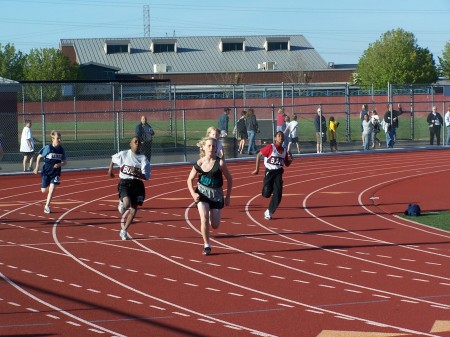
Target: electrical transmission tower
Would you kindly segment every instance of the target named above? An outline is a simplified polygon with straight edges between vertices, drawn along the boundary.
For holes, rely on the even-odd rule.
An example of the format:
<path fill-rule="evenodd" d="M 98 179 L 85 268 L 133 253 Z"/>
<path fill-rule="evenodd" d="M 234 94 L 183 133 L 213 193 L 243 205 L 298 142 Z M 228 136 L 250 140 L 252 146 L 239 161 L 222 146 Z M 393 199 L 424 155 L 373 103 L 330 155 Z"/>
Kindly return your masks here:
<path fill-rule="evenodd" d="M 150 37 L 150 10 L 149 5 L 144 5 L 143 8 L 143 14 L 144 32 L 144 37 Z"/>

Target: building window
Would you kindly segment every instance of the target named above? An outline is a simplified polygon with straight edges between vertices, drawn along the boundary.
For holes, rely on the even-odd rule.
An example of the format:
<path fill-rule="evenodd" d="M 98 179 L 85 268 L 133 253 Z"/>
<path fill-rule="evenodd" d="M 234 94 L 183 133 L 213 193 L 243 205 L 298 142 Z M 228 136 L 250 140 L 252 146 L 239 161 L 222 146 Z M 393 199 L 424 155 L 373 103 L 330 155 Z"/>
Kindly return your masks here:
<path fill-rule="evenodd" d="M 107 54 L 125 53 L 128 53 L 128 45 L 107 45 Z"/>
<path fill-rule="evenodd" d="M 219 44 L 219 48 L 221 52 L 238 51 L 246 51 L 245 40 L 244 38 L 222 38 Z"/>
<path fill-rule="evenodd" d="M 223 52 L 232 51 L 240 51 L 244 50 L 242 42 L 237 42 L 233 43 L 223 43 L 222 49 L 223 47 Z"/>
<path fill-rule="evenodd" d="M 130 51 L 130 41 L 128 40 L 106 40 L 104 46 L 104 50 L 106 54 L 129 53 Z"/>
<path fill-rule="evenodd" d="M 267 51 L 284 50 L 288 50 L 288 42 L 268 42 L 267 49 Z"/>
<path fill-rule="evenodd" d="M 264 43 L 264 49 L 267 51 L 272 51 L 283 50 L 290 51 L 291 47 L 290 40 L 288 37 L 268 37 Z"/>
<path fill-rule="evenodd" d="M 153 52 L 156 53 L 170 52 L 174 52 L 175 50 L 175 44 L 154 44 L 154 48 Z"/>
<path fill-rule="evenodd" d="M 177 40 L 175 39 L 156 39 L 151 41 L 150 47 L 150 51 L 153 53 L 160 53 L 177 52 Z"/>

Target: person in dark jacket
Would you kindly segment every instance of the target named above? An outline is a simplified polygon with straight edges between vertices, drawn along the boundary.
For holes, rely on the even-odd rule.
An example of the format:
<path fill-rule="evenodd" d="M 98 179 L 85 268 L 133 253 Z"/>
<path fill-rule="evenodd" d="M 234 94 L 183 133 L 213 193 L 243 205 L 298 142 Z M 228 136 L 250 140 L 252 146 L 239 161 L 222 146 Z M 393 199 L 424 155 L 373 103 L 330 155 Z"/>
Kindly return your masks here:
<path fill-rule="evenodd" d="M 393 148 L 395 144 L 396 140 L 396 130 L 399 126 L 399 123 L 398 118 L 403 112 L 401 105 L 402 104 L 398 104 L 398 110 L 393 110 L 392 104 L 388 104 L 387 106 L 388 110 L 384 115 L 384 121 L 387 125 L 386 134 L 386 144 L 387 148 Z"/>
<path fill-rule="evenodd" d="M 144 153 L 150 163 L 152 152 L 152 143 L 153 137 L 155 133 L 152 127 L 148 124 L 146 116 L 141 116 L 141 122 L 137 125 L 135 130 L 135 134 L 139 139 L 141 143 L 141 148 L 143 153 Z"/>
<path fill-rule="evenodd" d="M 220 117 L 218 121 L 217 127 L 220 131 L 220 137 L 227 137 L 228 133 L 229 125 L 229 120 L 230 108 L 226 107 L 228 108 L 224 108 L 224 112 Z"/>
<path fill-rule="evenodd" d="M 252 155 L 256 153 L 256 147 L 255 140 L 256 134 L 259 130 L 258 123 L 256 117 L 252 108 L 249 108 L 246 115 L 245 122 L 246 127 L 249 140 L 248 147 L 248 154 Z"/>
<path fill-rule="evenodd" d="M 427 117 L 427 122 L 429 126 L 430 136 L 430 145 L 434 145 L 434 137 L 436 137 L 436 141 L 437 145 L 440 145 L 441 126 L 443 125 L 443 119 L 441 115 L 437 110 L 436 106 L 432 106 L 432 110 Z"/>
<path fill-rule="evenodd" d="M 239 154 L 242 154 L 244 150 L 246 139 L 248 139 L 247 131 L 245 123 L 246 113 L 247 113 L 244 109 L 241 113 L 241 116 L 236 125 L 233 131 L 233 134 L 238 137 L 237 138 L 239 142 L 238 151 Z"/>
<path fill-rule="evenodd" d="M 317 153 L 322 153 L 323 151 L 323 143 L 326 142 L 326 134 L 327 130 L 326 121 L 325 117 L 323 116 L 321 108 L 317 108 L 317 114 L 314 120 L 314 125 L 316 133 L 316 147 Z"/>

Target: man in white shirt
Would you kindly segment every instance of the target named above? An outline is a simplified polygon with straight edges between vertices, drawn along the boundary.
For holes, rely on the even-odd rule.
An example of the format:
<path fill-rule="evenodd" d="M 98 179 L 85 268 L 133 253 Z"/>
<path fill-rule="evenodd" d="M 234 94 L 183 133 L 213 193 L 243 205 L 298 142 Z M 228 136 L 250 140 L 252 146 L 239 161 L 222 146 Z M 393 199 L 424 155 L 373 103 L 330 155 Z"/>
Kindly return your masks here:
<path fill-rule="evenodd" d="M 299 125 L 297 120 L 297 116 L 294 114 L 292 118 L 292 119 L 287 126 L 285 132 L 284 130 L 285 136 L 286 137 L 287 135 L 288 139 L 288 143 L 287 150 L 289 152 L 292 145 L 295 144 L 297 148 L 297 151 L 300 155 L 300 148 L 298 134 L 298 127 Z"/>
<path fill-rule="evenodd" d="M 23 172 L 29 171 L 33 171 L 32 165 L 33 165 L 35 147 L 34 149 L 34 141 L 31 129 L 32 123 L 30 119 L 25 120 L 25 125 L 23 129 L 21 137 L 20 152 L 23 153 Z M 26 166 L 28 162 L 28 167 Z"/>

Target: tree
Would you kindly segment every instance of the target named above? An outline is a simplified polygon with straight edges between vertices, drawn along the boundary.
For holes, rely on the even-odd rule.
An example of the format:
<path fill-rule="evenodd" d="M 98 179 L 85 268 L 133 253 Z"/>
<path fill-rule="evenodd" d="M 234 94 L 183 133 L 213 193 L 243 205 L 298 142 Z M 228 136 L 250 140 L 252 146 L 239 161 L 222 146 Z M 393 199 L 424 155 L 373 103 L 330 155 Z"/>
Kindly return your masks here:
<path fill-rule="evenodd" d="M 413 34 L 402 29 L 398 29 L 385 32 L 380 39 L 369 45 L 360 58 L 358 63 L 357 70 L 358 76 L 362 84 L 369 85 L 373 84 L 376 89 L 386 88 L 388 83 L 405 84 L 413 84 L 434 83 L 438 78 L 438 72 L 432 55 L 427 48 L 422 48 L 417 45 L 417 41 Z"/>
<path fill-rule="evenodd" d="M 25 56 L 20 52 L 16 52 L 15 46 L 8 43 L 3 48 L 0 43 L 0 76 L 8 79 L 15 80 L 21 80 L 23 77 L 23 69 L 25 60 Z"/>
<path fill-rule="evenodd" d="M 32 49 L 26 58 L 26 61 L 24 73 L 25 80 L 33 80 L 37 81 L 50 80 L 75 80 L 80 78 L 79 66 L 71 63 L 68 57 L 62 54 L 61 51 L 53 48 L 47 48 L 45 49 Z"/>
<path fill-rule="evenodd" d="M 69 81 L 76 80 L 81 78 L 81 73 L 78 65 L 72 64 L 67 56 L 63 55 L 60 50 L 51 48 L 49 49 L 32 49 L 30 53 L 26 56 L 26 60 L 24 70 L 24 80 L 33 81 L 65 80 Z M 42 86 L 45 99 L 50 100 L 60 99 L 62 95 L 61 87 L 59 84 L 55 85 L 49 85 Z M 27 99 L 32 100 L 39 100 L 41 93 L 41 87 L 33 86 L 27 86 L 25 92 Z"/>
<path fill-rule="evenodd" d="M 447 78 L 450 78 L 450 42 L 447 42 L 444 47 L 444 49 L 442 53 L 442 58 L 438 56 L 439 62 L 439 70 L 441 75 Z"/>

